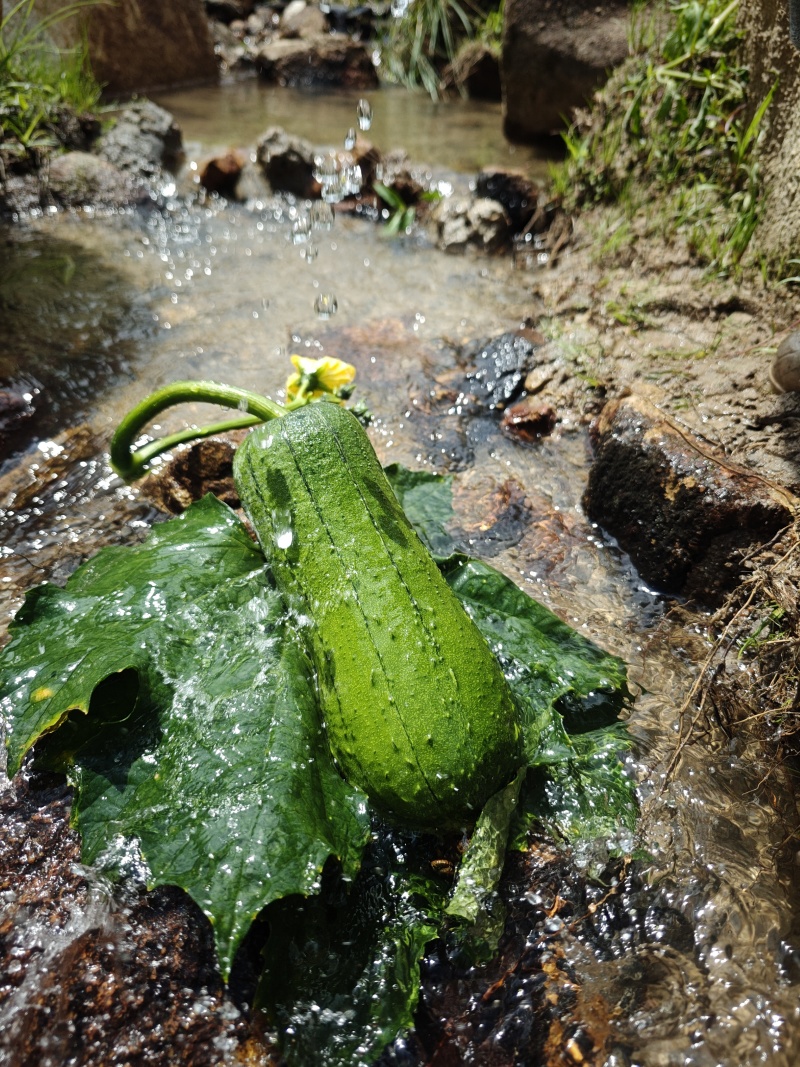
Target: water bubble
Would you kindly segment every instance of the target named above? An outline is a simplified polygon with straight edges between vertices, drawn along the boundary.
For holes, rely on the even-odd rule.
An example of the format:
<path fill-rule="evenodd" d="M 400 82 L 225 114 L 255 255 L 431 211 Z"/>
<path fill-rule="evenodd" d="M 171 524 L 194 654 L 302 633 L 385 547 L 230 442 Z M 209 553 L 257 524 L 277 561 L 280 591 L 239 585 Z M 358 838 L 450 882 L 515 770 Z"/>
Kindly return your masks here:
<path fill-rule="evenodd" d="M 338 302 L 334 294 L 330 293 L 321 293 L 316 298 L 314 304 L 314 308 L 319 318 L 324 319 L 329 319 L 338 311 Z"/>
<path fill-rule="evenodd" d="M 333 227 L 335 217 L 333 208 L 331 204 L 324 201 L 316 201 L 312 203 L 310 213 L 312 229 L 329 231 Z"/>
<path fill-rule="evenodd" d="M 364 99 L 360 99 L 357 106 L 357 116 L 359 128 L 363 131 L 369 130 L 371 126 L 373 114 L 372 107 L 368 100 Z"/>
<path fill-rule="evenodd" d="M 291 230 L 291 238 L 293 244 L 301 244 L 305 243 L 310 239 L 312 226 L 311 221 L 308 215 L 303 215 L 293 222 Z"/>
<path fill-rule="evenodd" d="M 344 146 L 347 151 L 351 151 L 355 147 L 357 139 L 357 134 L 355 129 L 351 127 L 347 132 L 344 141 Z"/>

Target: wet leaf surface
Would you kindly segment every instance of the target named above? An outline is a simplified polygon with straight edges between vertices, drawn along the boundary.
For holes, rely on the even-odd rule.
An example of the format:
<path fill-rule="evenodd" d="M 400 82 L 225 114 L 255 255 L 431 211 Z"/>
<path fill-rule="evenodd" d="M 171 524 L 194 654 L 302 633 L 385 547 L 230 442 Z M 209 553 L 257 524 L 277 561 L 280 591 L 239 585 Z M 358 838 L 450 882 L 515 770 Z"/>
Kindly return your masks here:
<path fill-rule="evenodd" d="M 338 776 L 321 730 L 314 691 L 301 643 L 287 632 L 283 606 L 269 583 L 262 556 L 234 514 L 209 496 L 179 518 L 156 527 L 143 546 L 106 549 L 73 575 L 63 590 L 47 585 L 32 592 L 16 621 L 6 655 L 2 708 L 14 724 L 9 747 L 9 773 L 40 734 L 61 727 L 39 755 L 41 765 L 68 772 L 78 788 L 73 817 L 83 836 L 84 859 L 139 878 L 149 886 L 168 884 L 184 887 L 212 920 L 223 974 L 255 915 L 270 901 L 291 893 L 314 892 L 327 857 L 336 854 L 350 873 L 357 868 L 366 830 L 365 799 Z"/>

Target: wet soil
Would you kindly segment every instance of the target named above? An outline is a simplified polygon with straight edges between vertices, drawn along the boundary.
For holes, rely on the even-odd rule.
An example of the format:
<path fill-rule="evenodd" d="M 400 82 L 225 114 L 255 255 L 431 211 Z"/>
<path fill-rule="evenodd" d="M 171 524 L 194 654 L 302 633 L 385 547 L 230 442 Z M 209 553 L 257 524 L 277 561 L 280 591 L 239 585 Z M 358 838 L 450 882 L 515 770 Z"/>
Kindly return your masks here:
<path fill-rule="evenodd" d="M 725 454 L 794 491 L 800 486 L 800 392 L 776 395 L 769 380 L 769 369 L 781 340 L 800 324 L 800 300 L 786 287 L 767 286 L 753 270 L 738 280 L 711 278 L 677 235 L 658 241 L 637 234 L 635 224 L 623 247 L 605 252 L 622 220 L 614 210 L 597 208 L 576 220 L 571 245 L 550 268 L 538 271 L 531 284 L 531 320 L 551 338 L 558 369 L 541 388 L 542 395 L 583 419 L 591 419 L 606 401 L 633 391 L 646 397 L 702 439 Z"/>

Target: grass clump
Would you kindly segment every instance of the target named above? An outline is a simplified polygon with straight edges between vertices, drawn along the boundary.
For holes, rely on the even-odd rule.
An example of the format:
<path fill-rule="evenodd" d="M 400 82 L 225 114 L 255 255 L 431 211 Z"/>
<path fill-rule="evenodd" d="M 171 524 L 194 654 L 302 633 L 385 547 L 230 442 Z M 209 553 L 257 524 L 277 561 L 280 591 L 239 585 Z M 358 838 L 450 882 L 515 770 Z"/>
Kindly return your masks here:
<path fill-rule="evenodd" d="M 695 256 L 719 275 L 736 271 L 749 245 L 764 203 L 755 150 L 761 123 L 772 96 L 772 91 L 748 119 L 747 94 L 748 71 L 738 60 L 740 36 L 735 17 L 740 0 L 661 0 L 637 11 L 631 56 L 597 97 L 596 106 L 566 134 L 567 160 L 553 172 L 556 192 L 571 209 L 587 203 L 618 203 L 630 219 L 646 205 L 652 226 L 662 232 L 682 232 Z"/>
<path fill-rule="evenodd" d="M 65 108 L 79 113 L 92 110 L 99 100 L 101 88 L 89 69 L 85 44 L 69 50 L 59 50 L 48 41 L 47 32 L 52 26 L 91 4 L 86 2 L 67 4 L 58 11 L 41 19 L 34 18 L 33 0 L 18 0 L 0 19 L 0 146 L 4 157 L 27 158 L 40 150 L 54 147 L 59 143 L 56 132 Z"/>
<path fill-rule="evenodd" d="M 502 0 L 499 6 L 486 5 L 484 0 L 393 0 L 391 8 L 392 20 L 383 42 L 382 57 L 384 74 L 388 80 L 412 89 L 423 88 L 434 100 L 440 96 L 441 76 L 445 66 L 453 64 L 460 45 L 476 37 L 498 52 L 502 23 Z"/>

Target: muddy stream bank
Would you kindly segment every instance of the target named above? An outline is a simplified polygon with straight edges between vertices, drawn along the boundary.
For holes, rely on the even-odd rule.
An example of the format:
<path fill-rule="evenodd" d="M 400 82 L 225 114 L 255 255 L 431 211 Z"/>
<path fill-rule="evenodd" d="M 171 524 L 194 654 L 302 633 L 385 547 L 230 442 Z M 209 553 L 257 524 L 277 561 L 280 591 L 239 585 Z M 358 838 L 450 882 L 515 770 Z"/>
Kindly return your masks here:
<path fill-rule="evenodd" d="M 371 222 L 339 215 L 310 263 L 289 236 L 299 209 L 289 201 L 235 205 L 179 192 L 166 180 L 154 208 L 99 216 L 59 213 L 25 222 L 5 248 L 4 276 L 22 280 L 9 313 L 3 376 L 22 384 L 23 405 L 3 429 L 12 454 L 1 471 L 3 627 L 32 583 L 64 578 L 100 546 L 138 540 L 164 513 L 147 487 L 125 487 L 109 470 L 105 450 L 112 428 L 143 394 L 177 378 L 212 378 L 281 397 L 292 353 L 336 356 L 357 366 L 357 395 L 376 415 L 369 432 L 381 460 L 456 474 L 455 505 L 465 544 L 602 647 L 626 659 L 638 695 L 627 722 L 635 744 L 626 765 L 638 785 L 643 814 L 639 835 L 565 854 L 542 835 L 508 862 L 502 888 L 510 916 L 499 954 L 489 966 L 461 969 L 432 946 L 425 962 L 417 1027 L 382 1056 L 385 1064 L 581 1064 L 638 1065 L 795 1064 L 800 1054 L 793 797 L 780 774 L 767 779 L 759 748 L 714 728 L 673 767 L 682 711 L 708 647 L 702 613 L 691 617 L 642 582 L 625 554 L 586 517 L 581 503 L 591 462 L 587 426 L 606 398 L 638 383 L 649 397 L 786 485 L 793 486 L 793 399 L 770 397 L 765 370 L 786 317 L 761 295 L 701 282 L 679 250 L 639 252 L 613 270 L 598 255 L 585 222 L 553 271 L 515 270 L 510 257 L 447 256 L 422 233 L 388 241 Z M 24 774 L 0 792 L 4 830 L 0 851 L 0 1058 L 11 1064 L 277 1063 L 249 1016 L 258 945 L 245 946 L 227 989 L 213 967 L 211 928 L 181 892 L 113 886 L 80 865 L 78 839 L 68 826 L 69 792 L 56 778 Z M 519 329 L 544 331 L 542 400 L 555 414 L 553 432 L 529 443 L 502 433 L 496 412 L 463 400 L 459 388 L 469 343 Z M 180 409 L 161 424 L 164 431 L 206 420 L 202 410 Z M 319 294 L 336 297 L 337 312 L 323 320 L 314 308 Z M 224 117 L 205 143 L 226 143 Z M 768 416 L 784 419 L 780 445 Z M 464 170 L 463 155 L 444 164 Z"/>

